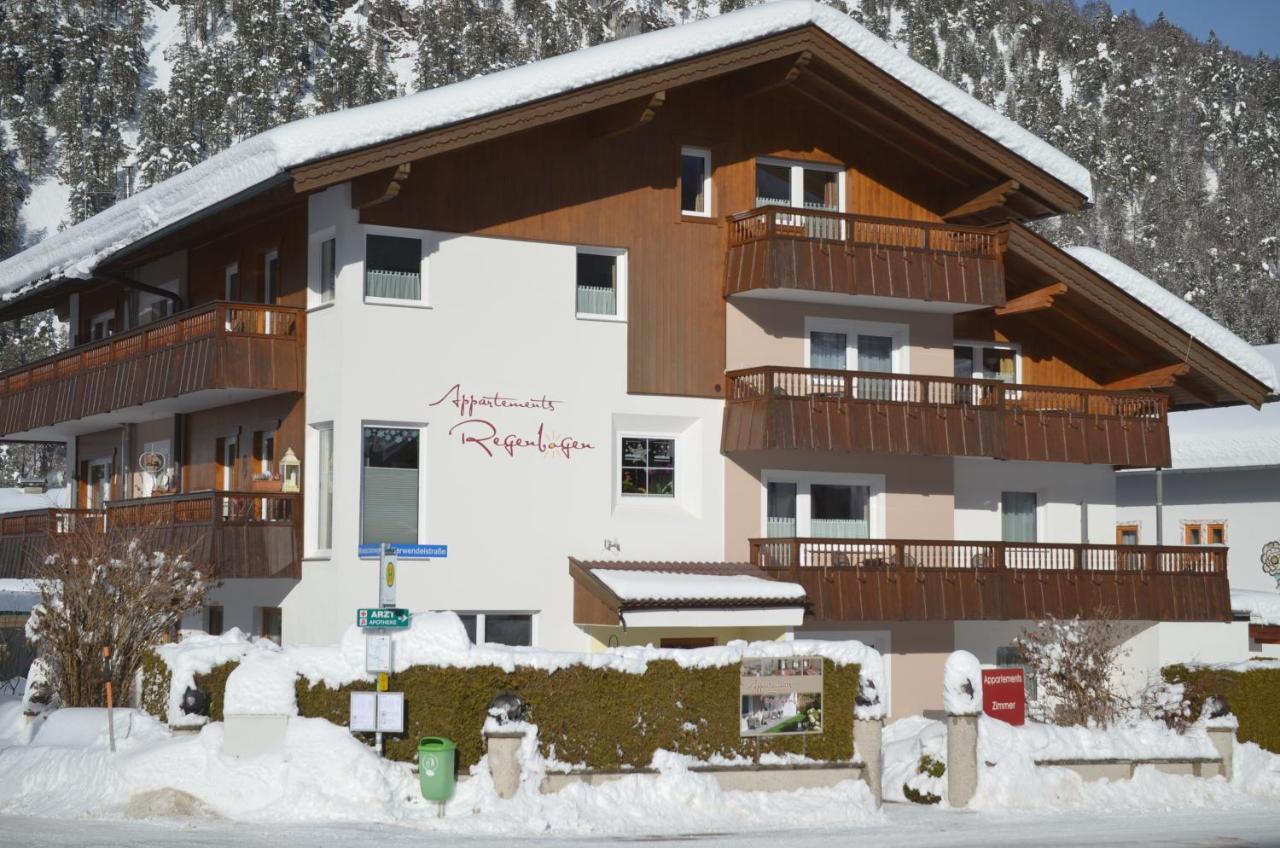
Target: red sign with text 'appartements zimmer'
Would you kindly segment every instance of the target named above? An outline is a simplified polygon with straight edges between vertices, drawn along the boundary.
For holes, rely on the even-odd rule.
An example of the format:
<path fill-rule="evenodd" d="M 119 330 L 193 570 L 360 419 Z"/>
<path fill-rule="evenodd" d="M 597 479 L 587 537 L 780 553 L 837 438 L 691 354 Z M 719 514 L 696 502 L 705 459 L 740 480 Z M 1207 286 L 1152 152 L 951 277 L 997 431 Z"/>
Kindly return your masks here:
<path fill-rule="evenodd" d="M 1025 724 L 1026 702 L 1026 691 L 1023 668 L 1008 668 L 986 669 L 982 670 L 983 698 L 983 711 L 987 715 L 1015 726 Z"/>

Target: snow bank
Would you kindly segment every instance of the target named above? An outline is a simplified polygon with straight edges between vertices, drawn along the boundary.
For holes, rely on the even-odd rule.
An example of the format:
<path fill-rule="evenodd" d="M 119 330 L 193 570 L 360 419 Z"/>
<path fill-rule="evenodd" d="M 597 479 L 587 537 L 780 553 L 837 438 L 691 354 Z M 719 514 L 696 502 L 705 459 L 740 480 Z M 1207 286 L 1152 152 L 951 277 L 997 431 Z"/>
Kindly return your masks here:
<path fill-rule="evenodd" d="M 766 579 L 749 575 L 725 575 L 610 569 L 595 569 L 592 573 L 603 581 L 620 599 L 632 601 L 651 600 L 774 599 L 803 599 L 806 595 L 804 588 L 798 584 Z"/>
<path fill-rule="evenodd" d="M 106 708 L 63 708 L 51 711 L 39 726 L 30 743 L 31 747 L 68 748 L 82 750 L 109 750 L 108 718 Z M 153 718 L 137 710 L 123 708 L 113 710 L 111 719 L 118 751 L 167 736 L 166 730 Z"/>
<path fill-rule="evenodd" d="M 946 764 L 946 729 L 944 723 L 919 716 L 910 716 L 896 721 L 885 728 L 882 738 L 882 786 L 884 798 L 891 801 L 908 802 L 903 788 L 909 783 L 918 791 L 926 790 L 939 797 L 944 804 L 947 799 L 945 776 L 935 783 L 922 786 L 918 766 L 922 755 L 927 755 L 936 761 Z"/>
<path fill-rule="evenodd" d="M 43 280 L 59 277 L 86 278 L 103 259 L 146 236 L 176 224 L 201 211 L 284 176 L 289 168 L 485 115 L 813 24 L 933 103 L 1089 198 L 1093 194 L 1089 171 L 1062 152 L 906 56 L 839 11 L 807 0 L 780 0 L 695 22 L 614 41 L 497 73 L 379 103 L 308 118 L 277 127 L 239 143 L 188 170 L 119 203 L 87 221 L 56 234 L 0 264 L 0 289 L 8 299 Z"/>
<path fill-rule="evenodd" d="M 1152 721 L 1139 721 L 1106 728 L 1084 727 L 1068 727 L 1030 722 L 1018 727 L 982 715 L 979 730 L 979 760 L 986 763 L 998 763 L 1011 759 L 1047 760 L 1074 759 L 1096 760 L 1117 759 L 1216 757 L 1217 752 L 1201 725 L 1194 725 L 1182 736 L 1170 730 L 1163 723 Z"/>
<path fill-rule="evenodd" d="M 1271 362 L 1249 344 L 1165 288 L 1117 259 L 1092 247 L 1072 246 L 1064 249 L 1074 258 L 1101 276 L 1249 374 L 1274 392 L 1280 391 L 1280 380 Z"/>
<path fill-rule="evenodd" d="M 649 662 L 668 659 L 688 668 L 708 668 L 739 664 L 744 657 L 821 656 L 840 666 L 860 664 L 860 674 L 876 693 L 883 691 L 884 670 L 881 655 L 859 642 L 800 640 L 757 642 L 733 641 L 723 646 L 683 650 L 646 647 L 620 647 L 592 653 L 562 652 L 523 647 L 472 644 L 458 616 L 451 612 L 414 612 L 409 628 L 392 632 L 394 672 L 424 665 L 464 668 L 495 666 L 509 672 L 520 666 L 552 671 L 577 665 L 643 675 Z M 169 718 L 173 725 L 200 725 L 205 718 L 185 715 L 180 708 L 181 696 L 194 682 L 194 675 L 235 660 L 241 664 L 228 678 L 224 713 L 296 715 L 294 677 L 336 688 L 357 681 L 372 681 L 374 677 L 365 671 L 365 633 L 352 624 L 336 646 L 279 646 L 268 640 L 252 639 L 235 629 L 216 637 L 190 632 L 178 643 L 158 647 L 158 654 L 170 668 Z M 873 702 L 856 707 L 859 718 L 883 717 L 883 701 L 877 696 Z"/>
<path fill-rule="evenodd" d="M 944 710 L 950 715 L 979 715 L 982 710 L 982 692 L 981 665 L 978 659 L 969 651 L 959 650 L 950 654 L 944 665 L 943 698 Z"/>
<path fill-rule="evenodd" d="M 1251 623 L 1263 625 L 1280 625 L 1280 591 L 1269 591 L 1230 589 L 1231 607 L 1233 611 L 1249 613 Z"/>

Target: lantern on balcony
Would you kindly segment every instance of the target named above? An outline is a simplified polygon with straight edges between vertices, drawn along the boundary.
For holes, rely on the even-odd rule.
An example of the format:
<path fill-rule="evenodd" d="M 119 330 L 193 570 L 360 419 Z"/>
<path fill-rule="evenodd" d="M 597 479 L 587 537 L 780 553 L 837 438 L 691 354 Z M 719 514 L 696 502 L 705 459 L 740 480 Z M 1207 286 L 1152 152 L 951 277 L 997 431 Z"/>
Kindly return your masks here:
<path fill-rule="evenodd" d="M 290 447 L 281 459 L 279 463 L 282 484 L 281 492 L 300 492 L 300 461 Z"/>

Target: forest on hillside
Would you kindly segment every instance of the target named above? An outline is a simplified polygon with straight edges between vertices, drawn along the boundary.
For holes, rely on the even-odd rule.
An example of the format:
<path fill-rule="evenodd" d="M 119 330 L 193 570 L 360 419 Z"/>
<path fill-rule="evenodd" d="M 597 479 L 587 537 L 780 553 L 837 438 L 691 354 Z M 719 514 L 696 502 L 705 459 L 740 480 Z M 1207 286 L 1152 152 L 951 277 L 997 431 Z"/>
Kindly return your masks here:
<path fill-rule="evenodd" d="M 0 258 L 279 122 L 441 85 L 609 40 L 687 22 L 749 4 L 735 0 L 111 0 L 0 0 Z M 1039 0 L 831 0 L 833 5 L 933 70 L 1069 153 L 1093 172 L 1096 198 L 1092 208 L 1039 226 L 1055 242 L 1092 244 L 1125 260 L 1255 344 L 1280 340 L 1280 62 L 1197 40 L 1163 19 L 1148 25 L 1101 2 Z M 0 369 L 47 355 L 61 342 L 57 329 L 41 316 L 0 331 Z M 18 473 L 14 452 L 0 463 L 0 479 Z"/>

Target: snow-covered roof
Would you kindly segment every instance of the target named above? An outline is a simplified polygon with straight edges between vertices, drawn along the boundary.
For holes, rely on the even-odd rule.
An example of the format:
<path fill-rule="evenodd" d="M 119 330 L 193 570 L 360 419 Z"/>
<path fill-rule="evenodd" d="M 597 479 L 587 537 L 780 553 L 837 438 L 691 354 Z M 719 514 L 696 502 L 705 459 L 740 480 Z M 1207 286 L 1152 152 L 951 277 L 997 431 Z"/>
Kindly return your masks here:
<path fill-rule="evenodd" d="M 133 243 L 258 186 L 298 166 L 742 44 L 812 23 L 888 74 L 993 140 L 1087 197 L 1093 195 L 1089 171 L 1056 148 L 917 63 L 835 9 L 807 0 L 780 0 L 703 20 L 603 44 L 496 73 L 387 101 L 287 123 L 250 138 L 0 263 L 0 292 L 6 300 L 45 280 L 64 277 L 87 278 L 98 263 Z"/>
<path fill-rule="evenodd" d="M 1074 258 L 1152 310 L 1262 383 L 1272 392 L 1280 391 L 1280 378 L 1272 361 L 1257 351 L 1248 343 L 1154 281 L 1117 259 L 1093 247 L 1073 246 L 1064 249 Z"/>
<path fill-rule="evenodd" d="M 1250 614 L 1250 623 L 1274 626 L 1280 625 L 1280 591 L 1269 591 L 1230 589 L 1231 607 L 1233 611 Z"/>
<path fill-rule="evenodd" d="M 682 573 L 665 571 L 619 570 L 596 568 L 591 572 L 624 602 L 682 601 L 739 601 L 743 600 L 794 601 L 801 604 L 806 596 L 804 588 L 798 584 L 739 574 Z"/>

